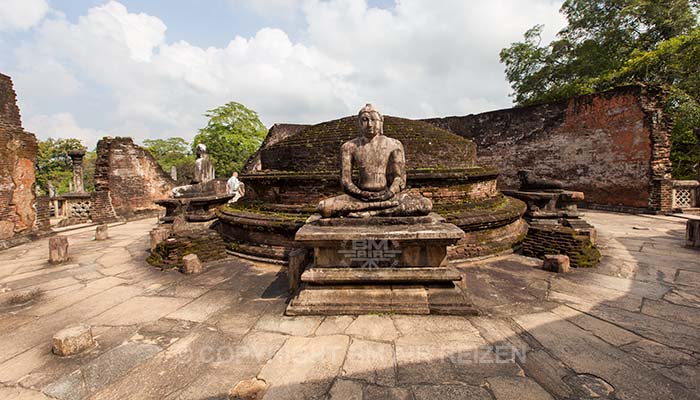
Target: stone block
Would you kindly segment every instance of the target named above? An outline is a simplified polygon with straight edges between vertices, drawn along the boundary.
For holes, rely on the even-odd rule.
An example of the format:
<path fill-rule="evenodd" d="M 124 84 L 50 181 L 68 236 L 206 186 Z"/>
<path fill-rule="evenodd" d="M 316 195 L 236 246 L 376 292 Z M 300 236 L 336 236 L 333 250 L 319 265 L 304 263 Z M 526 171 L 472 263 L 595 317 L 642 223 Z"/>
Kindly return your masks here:
<path fill-rule="evenodd" d="M 686 247 L 696 248 L 700 249 L 700 219 L 691 219 L 687 221 L 686 230 Z"/>
<path fill-rule="evenodd" d="M 57 264 L 62 263 L 67 261 L 69 257 L 68 252 L 69 245 L 67 237 L 63 236 L 56 236 L 49 239 L 49 263 L 53 264 Z"/>
<path fill-rule="evenodd" d="M 309 251 L 308 249 L 294 249 L 289 253 L 288 274 L 289 291 L 292 292 L 296 291 L 300 287 L 301 281 L 301 276 L 310 260 Z"/>
<path fill-rule="evenodd" d="M 103 225 L 99 225 L 96 227 L 95 236 L 95 240 L 99 241 L 108 239 L 108 225 L 106 224 L 101 224 Z"/>
<path fill-rule="evenodd" d="M 70 356 L 81 352 L 93 346 L 95 343 L 90 326 L 83 324 L 67 328 L 66 328 L 58 332 L 53 336 L 52 343 L 52 352 L 57 355 L 62 356 Z"/>
<path fill-rule="evenodd" d="M 238 382 L 230 392 L 228 398 L 231 400 L 258 400 L 262 399 L 266 391 L 268 385 L 264 380 L 260 380 L 254 377 L 249 379 Z"/>
<path fill-rule="evenodd" d="M 182 272 L 186 274 L 194 274 L 201 273 L 203 269 L 201 262 L 196 254 L 188 254 L 183 257 L 183 263 Z"/>
<path fill-rule="evenodd" d="M 150 232 L 150 247 L 153 251 L 160 243 L 164 241 L 168 238 L 170 234 L 170 230 L 165 228 L 156 228 Z"/>
<path fill-rule="evenodd" d="M 566 255 L 557 254 L 555 255 L 544 255 L 543 268 L 546 271 L 562 273 L 570 272 L 570 258 Z"/>

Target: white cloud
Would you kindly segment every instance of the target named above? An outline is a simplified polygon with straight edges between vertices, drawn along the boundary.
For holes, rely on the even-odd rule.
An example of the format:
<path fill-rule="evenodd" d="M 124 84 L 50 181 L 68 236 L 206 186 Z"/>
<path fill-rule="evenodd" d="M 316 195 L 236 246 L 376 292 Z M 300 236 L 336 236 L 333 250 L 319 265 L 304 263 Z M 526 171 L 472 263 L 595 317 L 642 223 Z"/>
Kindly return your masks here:
<path fill-rule="evenodd" d="M 138 140 L 151 137 L 181 136 L 189 139 L 205 124 L 204 111 L 235 99 L 258 112 L 266 126 L 278 122 L 312 123 L 351 114 L 369 100 L 386 113 L 413 118 L 465 114 L 509 106 L 508 88 L 498 56 L 499 50 L 522 37 L 523 32 L 538 22 L 547 24 L 550 39 L 563 23 L 557 11 L 561 3 L 548 0 L 494 0 L 477 6 L 461 0 L 445 0 L 430 3 L 420 0 L 401 0 L 392 11 L 370 8 L 364 0 L 305 0 L 302 10 L 306 18 L 305 41 L 294 43 L 282 29 L 262 28 L 254 37 L 235 37 L 224 48 L 202 48 L 183 41 L 167 42 L 165 24 L 157 17 L 129 12 L 122 4 L 112 1 L 91 9 L 74 24 L 59 15 L 46 20 L 33 32 L 32 39 L 16 49 L 16 69 L 9 71 L 15 78 L 23 113 L 30 116 L 28 126 L 43 137 L 58 125 L 73 129 L 84 137 L 105 132 L 114 136 L 131 136 Z M 298 1 L 271 0 L 260 6 L 278 7 L 297 6 Z M 90 128 L 79 128 L 76 118 Z"/>
<path fill-rule="evenodd" d="M 0 12 L 0 31 L 8 31 L 25 30 L 30 28 L 39 23 L 46 15 L 50 9 L 46 0 L 3 0 Z"/>
<path fill-rule="evenodd" d="M 106 132 L 93 129 L 80 127 L 71 113 L 59 113 L 50 115 L 35 115 L 25 122 L 24 126 L 27 131 L 34 132 L 42 132 L 42 137 L 65 138 L 75 138 L 80 140 L 90 150 L 94 148 L 98 140 L 107 134 Z"/>

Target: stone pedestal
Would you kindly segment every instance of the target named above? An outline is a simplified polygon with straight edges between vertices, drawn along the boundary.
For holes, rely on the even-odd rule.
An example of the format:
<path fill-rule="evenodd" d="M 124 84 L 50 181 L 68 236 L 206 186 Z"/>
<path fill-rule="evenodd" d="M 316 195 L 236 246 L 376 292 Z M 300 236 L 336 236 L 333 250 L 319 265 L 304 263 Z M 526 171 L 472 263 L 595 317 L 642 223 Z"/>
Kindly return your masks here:
<path fill-rule="evenodd" d="M 63 236 L 57 236 L 49 238 L 49 264 L 57 264 L 62 263 L 67 261 L 69 257 L 68 252 L 69 245 L 67 237 Z"/>
<path fill-rule="evenodd" d="M 95 240 L 99 241 L 108 239 L 108 225 L 106 224 L 101 224 L 103 225 L 99 225 L 96 227 L 95 236 Z"/>
<path fill-rule="evenodd" d="M 165 208 L 166 210 L 165 216 L 161 218 L 161 223 L 172 223 L 177 216 L 183 216 L 187 222 L 204 222 L 216 219 L 216 208 L 227 203 L 234 195 L 225 195 L 215 195 L 191 197 L 169 198 L 155 201 L 156 204 Z"/>
<path fill-rule="evenodd" d="M 523 201 L 527 204 L 527 210 L 525 216 L 527 220 L 538 219 L 550 219 L 555 224 L 562 218 L 572 219 L 580 217 L 577 207 L 577 203 L 584 200 L 584 195 L 582 192 L 561 190 L 539 191 L 504 190 L 503 193 L 509 196 L 514 197 Z"/>
<path fill-rule="evenodd" d="M 686 246 L 688 247 L 700 249 L 700 219 L 691 219 L 687 221 L 686 230 Z"/>
<path fill-rule="evenodd" d="M 311 217 L 297 233 L 295 240 L 304 246 L 313 249 L 313 260 L 301 274 L 301 287 L 288 306 L 286 313 L 290 315 L 318 314 L 323 315 L 346 314 L 360 314 L 372 312 L 385 312 L 415 314 L 443 313 L 448 314 L 474 314 L 475 310 L 455 283 L 462 279 L 462 275 L 447 265 L 447 246 L 455 244 L 464 234 L 457 226 L 447 223 L 435 213 L 424 217 L 394 217 L 361 219 L 339 218 L 323 219 L 316 215 Z"/>

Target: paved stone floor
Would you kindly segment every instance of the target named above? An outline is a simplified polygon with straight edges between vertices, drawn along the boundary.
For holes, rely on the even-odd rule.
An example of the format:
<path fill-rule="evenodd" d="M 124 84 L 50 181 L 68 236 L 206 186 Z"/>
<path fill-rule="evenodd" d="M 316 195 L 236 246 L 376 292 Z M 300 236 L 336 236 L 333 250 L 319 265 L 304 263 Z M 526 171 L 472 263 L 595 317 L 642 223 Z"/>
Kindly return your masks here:
<path fill-rule="evenodd" d="M 532 268 L 541 262 L 514 254 L 458 265 L 465 277 L 465 288 L 484 315 L 474 317 L 376 315 L 328 317 L 284 317 L 286 277 L 279 267 L 230 258 L 207 266 L 203 274 L 191 276 L 157 270 L 144 263 L 153 218 L 110 227 L 110 240 L 96 243 L 93 228 L 63 233 L 70 241 L 71 262 L 60 266 L 47 265 L 48 238 L 0 253 L 0 398 L 42 399 L 204 399 L 223 398 L 240 381 L 256 377 L 270 384 L 264 398 L 397 399 L 540 399 L 563 398 L 678 399 L 700 398 L 700 252 L 684 248 L 684 220 L 672 217 L 623 215 L 588 211 L 586 219 L 598 228 L 603 260 L 600 267 L 559 275 Z M 92 325 L 98 346 L 78 356 L 62 358 L 50 354 L 50 339 L 59 329 L 82 322 Z"/>

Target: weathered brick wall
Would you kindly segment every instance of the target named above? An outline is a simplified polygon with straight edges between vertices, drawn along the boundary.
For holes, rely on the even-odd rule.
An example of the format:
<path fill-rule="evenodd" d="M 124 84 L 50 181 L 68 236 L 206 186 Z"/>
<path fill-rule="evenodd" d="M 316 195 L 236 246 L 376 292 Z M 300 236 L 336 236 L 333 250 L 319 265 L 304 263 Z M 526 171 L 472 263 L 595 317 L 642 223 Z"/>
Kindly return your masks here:
<path fill-rule="evenodd" d="M 51 215 L 50 206 L 50 200 L 48 196 L 38 196 L 35 203 L 36 217 L 34 227 L 38 230 L 46 230 L 50 228 L 50 219 Z"/>
<path fill-rule="evenodd" d="M 94 179 L 96 192 L 100 192 L 92 197 L 100 202 L 96 204 L 94 212 L 98 219 L 105 219 L 111 215 L 127 218 L 160 212 L 162 208 L 153 203 L 157 200 L 167 198 L 176 182 L 166 173 L 162 169 L 150 153 L 142 148 L 134 144 L 132 138 L 116 138 L 104 138 L 98 142 Z"/>
<path fill-rule="evenodd" d="M 13 88 L 12 82 L 10 77 L 2 74 L 0 74 L 0 127 L 15 128 L 21 128 L 21 122 L 19 109 L 16 100 L 16 94 Z"/>
<path fill-rule="evenodd" d="M 37 154 L 37 142 L 34 135 L 23 130 L 21 124 L 19 110 L 16 104 L 16 97 L 10 78 L 0 73 L 0 243 L 18 236 L 29 234 L 35 230 L 36 215 L 34 186 L 35 180 L 35 165 Z M 0 247 L 6 247 L 3 243 Z"/>
<path fill-rule="evenodd" d="M 567 187 L 585 192 L 587 202 L 609 208 L 661 211 L 671 210 L 670 193 L 667 183 L 670 179 L 670 142 L 668 124 L 662 112 L 664 96 L 661 90 L 636 86 L 628 86 L 600 93 L 576 97 L 564 101 L 458 117 L 425 120 L 476 142 L 479 164 L 495 166 L 500 170 L 499 188 L 518 188 L 517 170 L 530 169 L 540 176 L 564 181 Z"/>
<path fill-rule="evenodd" d="M 598 264 L 600 257 L 600 253 L 592 244 L 588 236 L 581 235 L 577 235 L 575 230 L 571 228 L 557 225 L 550 226 L 530 226 L 525 239 L 522 244 L 522 254 L 531 257 L 542 258 L 546 255 L 555 254 L 564 254 L 570 257 L 571 267 L 592 267 Z"/>

